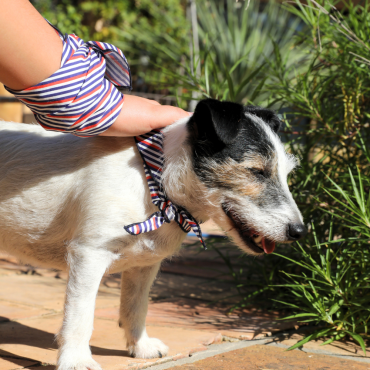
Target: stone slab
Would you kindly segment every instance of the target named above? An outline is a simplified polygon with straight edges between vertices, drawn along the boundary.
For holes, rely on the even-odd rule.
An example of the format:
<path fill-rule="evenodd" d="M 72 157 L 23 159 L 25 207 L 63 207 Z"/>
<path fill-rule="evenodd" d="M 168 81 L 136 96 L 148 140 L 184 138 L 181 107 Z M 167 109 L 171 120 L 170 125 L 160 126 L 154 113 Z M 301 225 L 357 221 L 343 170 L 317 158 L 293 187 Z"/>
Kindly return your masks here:
<path fill-rule="evenodd" d="M 38 307 L 59 312 L 61 312 L 63 308 L 65 288 L 65 282 L 60 279 L 56 279 L 33 275 L 9 275 L 7 276 L 2 276 L 1 279 L 0 299 L 6 301 L 18 304 L 31 306 L 32 307 Z"/>
<path fill-rule="evenodd" d="M 37 318 L 6 322 L 0 324 L 0 350 L 8 356 L 16 358 L 27 358 L 43 364 L 55 364 L 57 353 L 57 347 L 53 336 L 60 328 L 62 321 L 62 314 L 43 316 Z M 90 343 L 94 358 L 107 370 L 123 369 L 131 364 L 146 364 L 159 361 L 158 359 L 150 360 L 132 359 L 125 349 L 124 331 L 118 327 L 118 322 L 96 318 L 94 324 L 94 331 Z M 202 343 L 211 343 L 217 340 L 217 333 L 208 333 L 203 331 L 180 328 L 174 329 L 170 327 L 150 326 L 147 329 L 149 336 L 159 338 L 170 347 L 169 357 L 181 354 L 186 356 L 190 353 L 206 349 Z"/>
<path fill-rule="evenodd" d="M 318 339 L 320 340 L 311 341 L 303 345 L 302 350 L 305 351 L 328 352 L 334 355 L 343 356 L 350 356 L 353 358 L 366 358 L 370 359 L 370 348 L 368 344 L 368 346 L 366 355 L 365 356 L 361 348 L 358 344 L 351 340 L 340 341 L 336 341 L 330 344 L 323 346 L 322 345 L 325 341 L 325 339 Z M 282 335 L 278 336 L 273 339 L 267 341 L 266 344 L 274 343 L 282 345 L 289 347 L 293 345 L 304 338 L 304 335 L 295 333 L 287 335 Z M 370 370 L 370 364 L 369 367 Z"/>
<path fill-rule="evenodd" d="M 224 300 L 228 297 L 236 296 L 237 292 L 236 288 L 230 283 L 220 281 L 185 275 L 165 273 L 161 272 L 155 281 L 151 289 L 150 296 L 153 300 L 160 300 L 168 298 L 173 298 L 182 297 L 210 301 L 210 302 Z M 230 298 L 226 301 L 230 303 L 236 302 L 239 298 Z"/>
<path fill-rule="evenodd" d="M 7 302 L 11 304 L 26 306 L 34 309 L 37 308 L 44 310 L 56 312 L 62 312 L 63 308 L 66 285 L 66 280 L 50 277 L 34 275 L 6 275 L 1 277 L 0 301 Z M 118 289 L 107 289 L 103 284 L 99 291 L 96 306 L 98 308 L 119 306 L 119 301 L 120 293 Z"/>
<path fill-rule="evenodd" d="M 8 357 L 1 350 L 0 352 L 0 369 L 3 370 L 12 370 L 23 369 L 28 367 L 34 369 L 33 365 L 34 366 L 38 364 L 36 361 L 21 359 L 20 358 Z"/>
<path fill-rule="evenodd" d="M 250 347 L 224 353 L 195 362 L 168 368 L 171 370 L 267 370 L 364 370 L 370 370 L 370 364 L 366 364 L 334 357 L 330 356 L 308 353 L 297 350 L 287 352 L 284 348 L 262 345 L 255 345 Z"/>
<path fill-rule="evenodd" d="M 21 370 L 55 370 L 55 366 L 53 365 L 42 365 L 38 366 L 34 366 L 26 367 L 23 369 Z"/>
<path fill-rule="evenodd" d="M 25 318 L 29 318 L 38 316 L 52 313 L 53 311 L 42 308 L 36 307 L 27 306 L 18 304 L 10 303 L 6 301 L 0 301 L 0 323 L 4 321 L 15 320 Z"/>
<path fill-rule="evenodd" d="M 62 315 L 43 316 L 32 319 L 23 319 L 16 321 L 5 322 L 0 324 L 0 352 L 6 352 L 10 356 L 32 359 L 36 362 L 51 364 L 55 364 L 57 352 L 57 347 L 55 341 L 55 333 L 59 330 L 62 323 Z"/>
<path fill-rule="evenodd" d="M 186 299 L 176 299 L 157 302 L 152 302 L 149 307 L 147 321 L 147 325 L 156 325 L 193 328 L 197 330 L 206 330 L 212 332 L 220 332 L 224 335 L 244 339 L 251 339 L 256 336 L 262 334 L 271 335 L 271 333 L 289 329 L 294 327 L 294 323 L 289 321 L 278 321 L 279 316 L 278 313 L 270 313 L 251 309 L 238 312 L 229 313 L 227 308 L 214 305 L 210 307 L 207 302 L 201 302 L 196 300 Z"/>

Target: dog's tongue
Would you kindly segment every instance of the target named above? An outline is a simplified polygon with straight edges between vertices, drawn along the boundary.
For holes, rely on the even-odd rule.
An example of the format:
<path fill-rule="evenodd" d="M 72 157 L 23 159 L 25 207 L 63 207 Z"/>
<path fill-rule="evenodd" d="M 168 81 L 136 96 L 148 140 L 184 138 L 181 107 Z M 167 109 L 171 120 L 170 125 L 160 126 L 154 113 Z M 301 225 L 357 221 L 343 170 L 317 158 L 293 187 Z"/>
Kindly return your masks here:
<path fill-rule="evenodd" d="M 269 240 L 265 238 L 262 238 L 262 245 L 263 249 L 266 254 L 270 254 L 274 251 L 275 247 L 275 242 Z"/>

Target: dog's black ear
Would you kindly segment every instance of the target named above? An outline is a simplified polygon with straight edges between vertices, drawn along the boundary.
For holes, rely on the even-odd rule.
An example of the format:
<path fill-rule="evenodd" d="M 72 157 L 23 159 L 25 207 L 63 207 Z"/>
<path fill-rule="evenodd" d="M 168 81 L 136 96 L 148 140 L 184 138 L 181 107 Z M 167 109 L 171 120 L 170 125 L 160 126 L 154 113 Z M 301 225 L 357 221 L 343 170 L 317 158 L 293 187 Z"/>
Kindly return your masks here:
<path fill-rule="evenodd" d="M 239 104 L 230 102 L 223 102 L 213 99 L 206 99 L 199 102 L 196 107 L 194 114 L 191 120 L 196 127 L 197 133 L 197 139 L 201 141 L 221 142 L 224 144 L 230 144 L 235 141 L 242 127 L 242 118 L 244 117 L 243 106 Z"/>
<path fill-rule="evenodd" d="M 276 133 L 280 130 L 281 126 L 281 122 L 276 113 L 268 109 L 259 107 L 257 106 L 246 106 L 245 109 L 245 113 L 249 113 L 254 115 L 260 118 L 270 126 L 272 130 Z"/>

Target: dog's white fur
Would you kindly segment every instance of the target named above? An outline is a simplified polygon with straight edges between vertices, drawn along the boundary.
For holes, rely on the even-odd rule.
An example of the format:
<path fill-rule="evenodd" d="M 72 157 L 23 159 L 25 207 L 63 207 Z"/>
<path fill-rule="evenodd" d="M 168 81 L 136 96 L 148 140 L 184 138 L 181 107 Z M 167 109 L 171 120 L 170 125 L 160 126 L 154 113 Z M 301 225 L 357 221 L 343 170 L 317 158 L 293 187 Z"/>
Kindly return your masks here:
<path fill-rule="evenodd" d="M 148 337 L 145 328 L 145 320 L 148 303 L 148 293 L 162 260 L 178 250 L 185 236 L 176 223 L 165 224 L 157 230 L 137 236 L 128 235 L 122 226 L 144 220 L 157 209 L 151 202 L 142 162 L 132 138 L 103 138 L 83 139 L 63 134 L 45 132 L 38 126 L 2 122 L 0 126 L 0 248 L 32 265 L 52 267 L 69 271 L 63 325 L 57 337 L 60 348 L 57 369 L 62 370 L 96 370 L 101 368 L 91 357 L 89 341 L 92 332 L 95 300 L 101 278 L 105 272 L 122 272 L 120 319 L 120 326 L 124 328 L 129 352 L 135 357 L 150 358 L 167 355 L 168 348 L 160 340 Z M 192 170 L 190 149 L 187 142 L 186 118 L 165 129 L 164 149 L 166 160 L 163 181 L 168 197 L 176 204 L 186 207 L 196 219 L 204 221 L 211 215 L 226 230 L 231 229 L 230 234 L 242 248 L 243 243 L 220 206 L 221 193 L 207 190 Z M 295 219 L 301 217 L 292 199 L 292 207 L 283 214 Z M 282 168 L 287 165 L 280 157 Z"/>

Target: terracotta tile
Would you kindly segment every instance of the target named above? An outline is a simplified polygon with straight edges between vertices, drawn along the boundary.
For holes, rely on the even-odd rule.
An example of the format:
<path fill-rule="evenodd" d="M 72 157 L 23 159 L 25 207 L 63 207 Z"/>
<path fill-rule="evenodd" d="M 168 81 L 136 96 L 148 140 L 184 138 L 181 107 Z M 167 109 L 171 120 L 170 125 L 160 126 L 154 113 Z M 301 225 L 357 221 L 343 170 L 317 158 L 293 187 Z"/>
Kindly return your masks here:
<path fill-rule="evenodd" d="M 303 350 L 308 349 L 330 352 L 334 354 L 339 355 L 351 356 L 355 358 L 358 357 L 366 358 L 364 357 L 370 358 L 370 345 L 367 350 L 366 357 L 361 348 L 358 344 L 354 342 L 349 340 L 345 341 L 337 341 L 332 343 L 328 345 L 322 346 L 320 345 L 326 340 L 318 340 L 314 341 L 311 341 L 305 344 L 302 348 Z M 298 334 L 293 334 L 288 337 L 282 337 L 274 339 L 274 342 L 286 345 L 287 346 L 291 346 L 296 343 L 300 340 L 304 338 L 304 335 Z"/>
<path fill-rule="evenodd" d="M 207 350 L 207 347 L 203 345 L 195 347 L 191 349 L 190 348 L 189 355 L 195 354 L 193 353 L 201 352 Z"/>
<path fill-rule="evenodd" d="M 5 301 L 0 301 L 0 322 L 5 321 L 14 320 L 18 319 L 34 317 L 50 313 L 52 313 L 52 311 L 46 309 L 10 303 Z"/>
<path fill-rule="evenodd" d="M 9 370 L 22 369 L 29 366 L 33 366 L 38 364 L 38 362 L 36 361 L 28 360 L 17 358 L 11 357 L 7 357 L 5 353 L 0 350 L 0 369 L 3 370 Z M 34 367 L 31 368 L 34 369 Z"/>
<path fill-rule="evenodd" d="M 50 277 L 31 275 L 10 275 L 8 276 L 1 276 L 1 280 L 0 299 L 9 302 L 17 304 L 26 305 L 33 307 L 41 307 L 47 310 L 53 310 L 57 312 L 62 312 L 63 308 L 66 285 L 65 279 L 58 279 Z M 99 292 L 96 304 L 97 308 L 104 307 L 118 306 L 120 293 L 118 289 L 107 289 L 103 286 Z"/>
<path fill-rule="evenodd" d="M 64 302 L 65 282 L 60 279 L 51 278 L 33 275 L 10 275 L 8 276 L 2 276 L 1 279 L 0 299 L 24 305 L 27 305 L 35 307 L 42 307 L 49 310 L 62 311 Z"/>
<path fill-rule="evenodd" d="M 229 283 L 206 279 L 199 277 L 177 275 L 161 272 L 155 281 L 153 286 L 150 292 L 150 296 L 155 300 L 167 298 L 183 297 L 208 301 L 218 301 L 237 294 L 237 291 L 233 285 Z M 237 298 L 227 299 L 227 302 L 236 302 Z"/>
<path fill-rule="evenodd" d="M 209 308 L 206 304 L 202 304 L 197 301 L 181 299 L 161 302 L 152 302 L 149 306 L 147 320 L 147 325 L 152 326 L 165 326 L 175 328 L 180 327 L 211 332 L 219 332 L 225 336 L 239 339 L 248 340 L 258 337 L 270 336 L 274 332 L 280 331 L 284 329 L 291 329 L 295 323 L 284 321 L 276 321 L 277 316 L 269 314 L 262 315 L 252 311 L 242 313 L 245 316 L 231 315 L 227 315 L 225 309 Z M 95 312 L 96 317 L 117 321 L 119 317 L 118 308 L 111 308 L 97 309 Z"/>
<path fill-rule="evenodd" d="M 178 354 L 172 357 L 172 360 L 175 361 L 185 358 L 189 356 L 188 354 L 184 354 L 180 353 L 181 354 Z"/>
<path fill-rule="evenodd" d="M 57 352 L 57 347 L 54 339 L 54 334 L 59 330 L 62 323 L 62 314 L 48 316 L 43 316 L 32 319 L 22 319 L 18 321 L 5 322 L 0 324 L 0 353 L 5 352 L 12 356 L 32 359 L 36 362 L 51 364 L 55 364 Z"/>
<path fill-rule="evenodd" d="M 271 313 L 263 313 L 253 310 L 245 310 L 238 315 L 234 313 L 229 315 L 225 308 L 209 307 L 207 303 L 202 303 L 196 300 L 184 299 L 175 299 L 158 302 L 154 302 L 150 304 L 148 312 L 147 321 L 147 325 L 159 325 L 175 327 L 185 327 L 198 330 L 205 330 L 213 332 L 220 331 L 223 335 L 232 336 L 238 338 L 244 335 L 244 339 L 248 339 L 262 333 L 269 335 L 274 332 L 292 328 L 294 323 L 286 321 L 277 321 L 278 315 Z"/>
<path fill-rule="evenodd" d="M 298 350 L 286 352 L 284 348 L 279 348 L 271 346 L 259 345 L 249 347 L 225 353 L 189 364 L 170 368 L 167 370 L 212 370 L 216 369 L 221 370 L 255 370 L 259 369 L 264 370 L 307 370 L 311 369 L 320 370 L 369 370 L 370 364 L 362 363 L 335 357 L 302 352 Z"/>
<path fill-rule="evenodd" d="M 107 308 L 97 308 L 95 311 L 95 317 L 98 318 L 113 320 L 117 322 L 118 322 L 119 316 L 119 307 L 111 307 Z"/>
<path fill-rule="evenodd" d="M 214 337 L 209 339 L 209 340 L 202 343 L 203 345 L 207 346 L 213 344 L 218 344 L 222 343 L 223 339 L 223 337 L 221 333 L 217 333 Z"/>
<path fill-rule="evenodd" d="M 106 320 L 96 319 L 94 325 L 94 330 L 91 342 L 92 350 L 95 360 L 99 362 L 105 370 L 115 370 L 121 369 L 130 364 L 145 364 L 158 361 L 158 359 L 150 360 L 135 359 L 131 358 L 125 350 L 125 343 L 123 330 L 119 328 L 116 322 Z M 181 354 L 187 354 L 191 349 L 198 348 L 206 349 L 201 343 L 209 341 L 217 335 L 216 333 L 208 333 L 203 331 L 193 330 L 188 330 L 181 328 L 174 329 L 167 327 L 147 326 L 148 335 L 159 339 L 169 346 L 169 356 Z"/>
<path fill-rule="evenodd" d="M 175 258 L 170 261 L 165 261 L 161 266 L 161 272 L 165 272 L 170 273 L 191 276 L 200 277 L 210 279 L 217 279 L 221 277 L 225 281 L 232 280 L 232 276 L 228 274 L 229 270 L 225 263 L 216 261 L 201 259 L 193 259 Z"/>
<path fill-rule="evenodd" d="M 44 316 L 33 319 L 20 320 L 16 322 L 5 322 L 0 325 L 0 351 L 5 351 L 9 356 L 35 359 L 33 361 L 48 364 L 55 364 L 57 352 L 57 347 L 54 339 L 54 335 L 58 330 L 62 322 L 62 314 L 48 316 Z M 105 320 L 97 318 L 94 323 L 94 332 L 90 343 L 94 357 L 103 367 L 106 370 L 114 370 L 122 369 L 130 363 L 146 363 L 155 361 L 136 359 L 129 357 L 125 348 L 124 331 L 120 329 L 115 321 Z M 191 350 L 195 348 L 200 348 L 204 342 L 211 341 L 218 333 L 209 333 L 202 331 L 179 328 L 174 329 L 169 327 L 159 327 L 149 326 L 147 329 L 149 336 L 158 338 L 171 347 L 169 355 L 186 354 Z"/>

